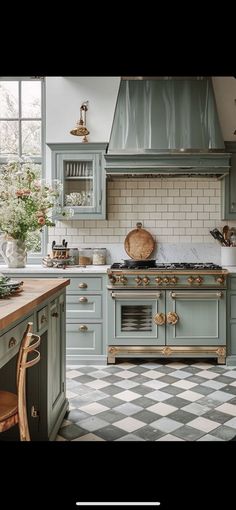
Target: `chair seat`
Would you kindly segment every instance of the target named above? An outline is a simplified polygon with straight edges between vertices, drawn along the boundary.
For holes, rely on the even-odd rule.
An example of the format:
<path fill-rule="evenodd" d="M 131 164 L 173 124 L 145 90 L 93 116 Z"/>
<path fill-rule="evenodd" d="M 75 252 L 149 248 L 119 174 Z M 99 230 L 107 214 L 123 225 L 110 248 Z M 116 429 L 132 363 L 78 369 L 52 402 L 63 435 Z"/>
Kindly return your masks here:
<path fill-rule="evenodd" d="M 0 391 L 0 423 L 6 420 L 16 414 L 17 414 L 18 408 L 18 404 L 17 395 L 13 393 L 5 391 Z"/>

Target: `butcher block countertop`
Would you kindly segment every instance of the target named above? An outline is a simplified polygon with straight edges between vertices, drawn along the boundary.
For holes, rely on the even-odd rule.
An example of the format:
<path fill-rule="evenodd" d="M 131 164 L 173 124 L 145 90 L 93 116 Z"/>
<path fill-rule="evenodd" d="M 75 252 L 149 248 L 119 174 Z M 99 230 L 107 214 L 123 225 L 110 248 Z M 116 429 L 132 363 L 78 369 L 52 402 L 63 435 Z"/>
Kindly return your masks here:
<path fill-rule="evenodd" d="M 58 279 L 31 279 L 23 280 L 23 289 L 21 293 L 13 295 L 10 298 L 0 299 L 0 331 L 9 326 L 14 322 L 31 312 L 35 308 L 54 294 L 58 292 L 70 283 L 69 279 Z"/>

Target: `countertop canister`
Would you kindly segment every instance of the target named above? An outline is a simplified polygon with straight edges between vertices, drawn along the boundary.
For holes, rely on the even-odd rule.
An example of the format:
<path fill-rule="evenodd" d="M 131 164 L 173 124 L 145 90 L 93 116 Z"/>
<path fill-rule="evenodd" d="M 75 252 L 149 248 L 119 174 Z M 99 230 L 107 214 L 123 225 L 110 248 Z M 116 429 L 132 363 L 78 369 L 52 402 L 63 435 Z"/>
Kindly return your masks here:
<path fill-rule="evenodd" d="M 236 246 L 229 246 L 231 247 L 226 246 L 222 246 L 221 249 L 221 265 L 224 266 L 236 266 Z"/>

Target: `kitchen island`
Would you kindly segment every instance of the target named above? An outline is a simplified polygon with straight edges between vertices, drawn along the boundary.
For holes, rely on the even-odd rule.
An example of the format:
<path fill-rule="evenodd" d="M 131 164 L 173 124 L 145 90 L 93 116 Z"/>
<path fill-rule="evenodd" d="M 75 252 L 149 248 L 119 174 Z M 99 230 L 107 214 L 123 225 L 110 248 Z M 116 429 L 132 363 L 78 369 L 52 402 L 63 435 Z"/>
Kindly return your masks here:
<path fill-rule="evenodd" d="M 22 337 L 28 322 L 33 322 L 33 332 L 39 334 L 41 339 L 40 348 L 41 358 L 39 363 L 27 370 L 27 408 L 31 440 L 54 440 L 68 407 L 68 403 L 65 394 L 65 288 L 71 283 L 69 279 L 27 279 L 23 283 L 22 293 L 0 300 L 0 386 L 1 390 L 16 392 L 15 376 L 17 355 Z M 0 440 L 15 440 L 19 438 L 17 426 L 0 435 Z"/>

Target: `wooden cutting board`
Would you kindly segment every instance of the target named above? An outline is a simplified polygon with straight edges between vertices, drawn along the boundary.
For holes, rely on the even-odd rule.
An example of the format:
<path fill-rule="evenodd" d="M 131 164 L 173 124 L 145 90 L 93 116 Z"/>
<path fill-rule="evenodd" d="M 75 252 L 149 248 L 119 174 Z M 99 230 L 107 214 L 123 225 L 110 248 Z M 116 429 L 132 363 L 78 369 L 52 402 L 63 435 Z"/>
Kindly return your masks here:
<path fill-rule="evenodd" d="M 124 247 L 127 254 L 133 259 L 138 260 L 147 259 L 152 253 L 155 247 L 155 243 L 154 239 L 150 233 L 146 230 L 142 228 L 142 223 L 136 223 L 137 228 L 129 232 L 125 239 L 124 243 Z"/>

